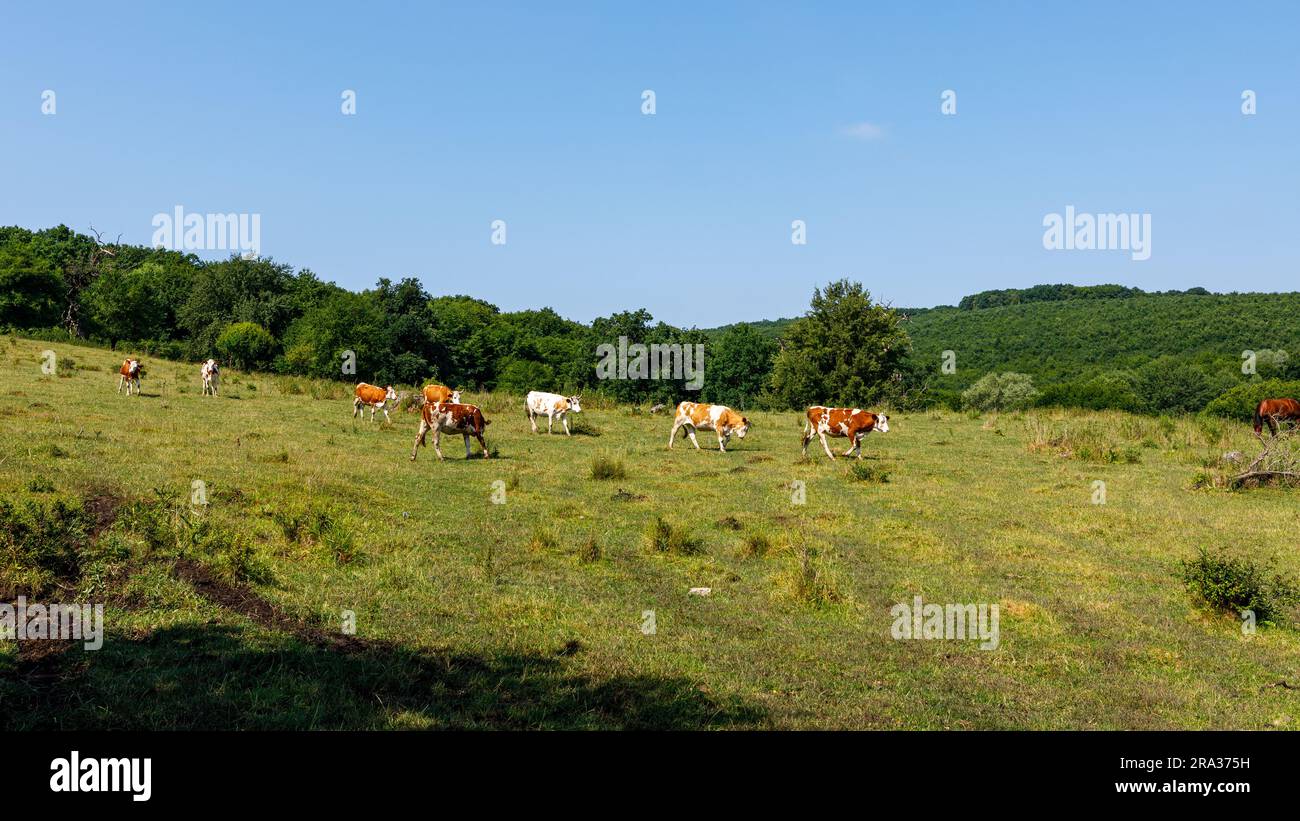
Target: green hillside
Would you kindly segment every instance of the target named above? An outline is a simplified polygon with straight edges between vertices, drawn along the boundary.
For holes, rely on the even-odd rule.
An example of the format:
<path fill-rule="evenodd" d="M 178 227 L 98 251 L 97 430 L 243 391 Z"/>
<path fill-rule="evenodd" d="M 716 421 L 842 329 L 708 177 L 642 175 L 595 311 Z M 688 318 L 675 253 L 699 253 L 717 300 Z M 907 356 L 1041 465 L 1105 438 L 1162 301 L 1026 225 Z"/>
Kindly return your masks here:
<path fill-rule="evenodd" d="M 911 338 L 915 362 L 930 375 L 931 397 L 954 402 L 961 391 L 989 372 L 1015 371 L 1032 375 L 1045 403 L 1136 410 L 1200 410 L 1216 396 L 1253 378 L 1300 379 L 1300 296 L 1300 292 L 1211 294 L 1199 288 L 1189 292 L 1156 294 L 1106 285 L 1087 290 L 1070 286 L 1037 286 L 1031 289 L 982 292 L 962 299 L 962 306 L 899 310 L 908 317 L 904 326 Z M 795 319 L 776 319 L 751 324 L 763 335 L 779 339 Z M 1256 377 L 1241 373 L 1244 351 L 1257 352 Z M 944 375 L 938 366 L 945 350 L 954 351 L 956 372 Z M 1163 393 L 1171 394 L 1156 408 L 1141 407 L 1141 397 Z"/>
<path fill-rule="evenodd" d="M 1279 294 L 1237 294 L 1194 296 L 1144 295 L 1140 297 L 1022 304 L 975 310 L 944 308 L 914 315 L 907 325 L 916 353 L 923 359 L 938 359 L 943 349 L 957 352 L 959 381 L 968 381 L 992 369 L 1021 371 L 1054 382 L 1121 368 L 1137 368 L 1163 355 L 1177 356 L 1220 370 L 1230 376 L 1239 375 L 1243 350 L 1300 350 L 1300 293 Z"/>

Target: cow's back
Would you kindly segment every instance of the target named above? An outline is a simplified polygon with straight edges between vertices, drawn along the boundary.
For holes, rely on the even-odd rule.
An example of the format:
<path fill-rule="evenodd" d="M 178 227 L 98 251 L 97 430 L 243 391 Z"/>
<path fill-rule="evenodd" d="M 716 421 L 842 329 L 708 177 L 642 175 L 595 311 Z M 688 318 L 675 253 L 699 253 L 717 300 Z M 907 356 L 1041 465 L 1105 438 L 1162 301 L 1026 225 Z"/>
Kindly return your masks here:
<path fill-rule="evenodd" d="M 355 393 L 356 398 L 368 404 L 374 404 L 382 402 L 387 398 L 387 392 L 385 389 L 365 383 L 361 383 L 356 386 Z"/>
<path fill-rule="evenodd" d="M 431 384 L 424 387 L 422 391 L 424 397 L 427 403 L 437 403 L 450 401 L 454 392 L 451 388 L 437 384 Z"/>

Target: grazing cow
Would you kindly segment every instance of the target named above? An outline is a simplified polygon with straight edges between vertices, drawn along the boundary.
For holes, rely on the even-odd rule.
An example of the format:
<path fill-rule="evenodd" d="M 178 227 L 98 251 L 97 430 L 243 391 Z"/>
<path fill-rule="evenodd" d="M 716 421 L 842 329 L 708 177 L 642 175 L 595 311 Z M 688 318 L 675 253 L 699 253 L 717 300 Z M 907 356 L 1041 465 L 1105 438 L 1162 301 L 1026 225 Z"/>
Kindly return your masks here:
<path fill-rule="evenodd" d="M 567 420 L 568 412 L 581 413 L 580 396 L 565 397 L 561 395 L 536 391 L 532 391 L 527 394 L 526 401 L 526 414 L 530 422 L 533 433 L 540 432 L 533 418 L 538 415 L 546 415 L 548 419 L 548 434 L 552 433 L 553 421 L 558 417 L 561 421 L 566 435 L 571 435 Z"/>
<path fill-rule="evenodd" d="M 482 457 L 486 459 L 489 455 L 483 436 L 485 428 L 489 421 L 485 419 L 477 406 L 466 404 L 441 402 L 424 405 L 421 410 L 421 421 L 418 434 L 412 451 L 411 460 L 415 461 L 419 446 L 424 446 L 427 432 L 432 430 L 434 434 L 433 446 L 439 460 L 445 459 L 440 449 L 440 437 L 443 432 L 454 434 L 458 433 L 463 436 L 466 452 L 466 460 L 471 457 L 470 436 L 476 437 L 482 449 Z"/>
<path fill-rule="evenodd" d="M 1294 399 L 1286 398 L 1264 399 L 1258 404 L 1253 417 L 1254 430 L 1257 436 L 1261 434 L 1263 425 L 1267 424 L 1270 430 L 1271 435 L 1276 436 L 1280 421 L 1300 422 L 1300 402 Z"/>
<path fill-rule="evenodd" d="M 217 395 L 218 390 L 219 372 L 219 368 L 217 363 L 214 359 L 210 359 L 205 362 L 201 368 L 202 391 L 203 395 Z"/>
<path fill-rule="evenodd" d="M 834 461 L 835 457 L 827 442 L 827 435 L 838 437 L 848 437 L 852 443 L 850 447 L 843 455 L 848 456 L 856 451 L 857 458 L 861 459 L 861 441 L 872 430 L 888 433 L 888 416 L 854 408 L 832 408 L 821 406 L 812 406 L 806 410 L 807 421 L 802 440 L 803 453 L 806 457 L 807 445 L 814 435 L 818 435 L 828 456 Z"/>
<path fill-rule="evenodd" d="M 382 388 L 364 383 L 359 383 L 355 390 L 353 418 L 363 412 L 363 406 L 371 406 L 370 422 L 374 422 L 375 409 L 382 409 L 386 420 L 391 421 L 388 414 L 388 403 L 397 401 L 398 397 L 393 388 L 389 386 Z"/>
<path fill-rule="evenodd" d="M 455 404 L 461 404 L 461 399 L 459 391 L 439 384 L 431 384 L 425 386 L 422 391 L 425 403 L 430 404 L 436 404 L 440 402 L 449 402 Z"/>
<path fill-rule="evenodd" d="M 675 420 L 670 434 L 669 449 L 673 447 L 677 431 L 683 427 L 687 427 L 687 433 L 697 450 L 700 449 L 695 433 L 695 429 L 712 430 L 717 433 L 720 452 L 725 452 L 725 446 L 733 432 L 743 440 L 750 426 L 749 420 L 725 406 L 684 401 L 677 406 Z"/>
<path fill-rule="evenodd" d="M 119 370 L 120 376 L 118 390 L 119 395 L 125 384 L 126 394 L 129 398 L 133 385 L 137 396 L 140 394 L 140 378 L 142 374 L 142 366 L 138 359 L 125 359 Z"/>

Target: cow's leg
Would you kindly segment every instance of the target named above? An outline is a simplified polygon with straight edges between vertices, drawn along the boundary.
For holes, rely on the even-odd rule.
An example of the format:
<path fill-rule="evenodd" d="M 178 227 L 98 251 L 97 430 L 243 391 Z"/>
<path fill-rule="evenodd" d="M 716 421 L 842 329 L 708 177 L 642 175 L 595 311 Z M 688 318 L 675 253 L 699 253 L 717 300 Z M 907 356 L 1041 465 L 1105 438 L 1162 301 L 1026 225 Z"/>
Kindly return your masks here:
<path fill-rule="evenodd" d="M 412 461 L 416 460 L 417 451 L 419 446 L 425 444 L 425 437 L 429 427 L 426 421 L 422 418 L 417 436 L 412 450 L 411 459 Z"/>
<path fill-rule="evenodd" d="M 535 421 L 535 415 L 532 409 L 528 407 L 527 413 L 529 422 L 530 422 L 531 429 L 534 434 L 538 433 L 538 428 Z"/>
<path fill-rule="evenodd" d="M 858 458 L 860 458 L 860 437 L 857 435 L 850 437 L 850 447 L 844 452 L 843 456 L 849 456 L 858 450 Z"/>
<path fill-rule="evenodd" d="M 701 449 L 696 438 L 695 425 L 688 425 L 687 430 L 689 437 L 697 450 Z"/>
<path fill-rule="evenodd" d="M 548 435 L 552 434 L 553 430 L 553 426 L 554 414 L 552 411 L 548 411 Z"/>
<path fill-rule="evenodd" d="M 386 404 L 382 409 L 385 417 L 386 422 L 391 423 L 391 419 L 388 413 Z"/>
<path fill-rule="evenodd" d="M 725 452 L 725 445 L 729 437 L 718 432 L 718 438 L 719 448 L 720 452 Z"/>
<path fill-rule="evenodd" d="M 466 455 L 467 460 L 471 458 L 470 435 L 467 431 L 466 433 L 462 433 Z"/>
<path fill-rule="evenodd" d="M 434 435 L 433 446 L 439 460 L 444 460 L 444 457 L 440 449 L 440 444 L 441 426 L 434 426 Z"/>
<path fill-rule="evenodd" d="M 811 424 L 807 424 L 803 432 L 801 444 L 803 454 L 806 458 L 807 452 L 807 447 L 813 435 L 813 429 Z"/>
<path fill-rule="evenodd" d="M 818 434 L 824 449 L 829 458 L 833 461 L 835 457 L 829 446 L 825 432 L 819 431 Z"/>
<path fill-rule="evenodd" d="M 122 387 L 125 381 L 125 377 L 120 375 L 119 379 L 119 383 L 117 391 L 121 395 Z"/>
<path fill-rule="evenodd" d="M 1266 417 L 1266 421 L 1270 431 L 1271 436 L 1276 436 L 1278 432 L 1279 428 L 1277 417 L 1271 414 Z"/>
<path fill-rule="evenodd" d="M 683 425 L 682 421 L 679 419 L 675 421 L 670 434 L 669 449 L 673 447 L 676 435 L 679 430 Z"/>
<path fill-rule="evenodd" d="M 564 429 L 567 436 L 571 436 L 571 432 L 567 423 L 567 413 L 561 416 L 562 425 Z"/>
<path fill-rule="evenodd" d="M 482 458 L 486 459 L 490 458 L 482 432 L 475 432 L 473 434 L 478 441 L 482 449 Z M 467 445 L 467 459 L 468 457 L 468 443 Z"/>

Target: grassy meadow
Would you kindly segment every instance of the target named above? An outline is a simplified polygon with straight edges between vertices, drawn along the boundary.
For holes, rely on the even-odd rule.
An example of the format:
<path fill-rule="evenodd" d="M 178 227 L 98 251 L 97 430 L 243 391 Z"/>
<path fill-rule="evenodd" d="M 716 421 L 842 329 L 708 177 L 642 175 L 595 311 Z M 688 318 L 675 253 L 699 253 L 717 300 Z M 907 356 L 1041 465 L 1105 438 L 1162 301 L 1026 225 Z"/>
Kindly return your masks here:
<path fill-rule="evenodd" d="M 1247 425 L 1057 410 L 978 417 L 948 412 L 896 413 L 889 433 L 867 436 L 863 462 L 828 461 L 815 439 L 800 458 L 801 414 L 750 412 L 753 430 L 722 454 L 711 431 L 666 450 L 672 415 L 586 402 L 570 436 L 531 434 L 520 396 L 465 394 L 490 420 L 486 438 L 495 458 L 465 460 L 460 437 L 443 437 L 444 463 L 427 447 L 409 461 L 419 416 L 391 410 L 393 424 L 351 419 L 351 386 L 226 371 L 218 398 L 200 396 L 197 366 L 146 358 L 142 397 L 116 394 L 119 353 L 0 336 L 0 494 L 12 536 L 0 532 L 0 599 L 105 603 L 106 642 L 100 650 L 0 640 L 0 728 L 846 728 L 851 729 L 1294 728 L 1300 720 L 1300 635 L 1292 626 L 1264 627 L 1247 637 L 1235 617 L 1207 612 L 1187 595 L 1176 566 L 1202 547 L 1237 546 L 1300 576 L 1300 490 L 1198 490 L 1196 477 L 1227 450 L 1258 451 Z M 892 640 L 890 607 L 919 595 L 928 603 L 998 603 L 1001 645 L 987 652 L 974 640 Z M 42 528 L 39 561 L 13 547 L 12 533 Z M 40 370 L 46 349 L 57 352 L 58 375 Z"/>

